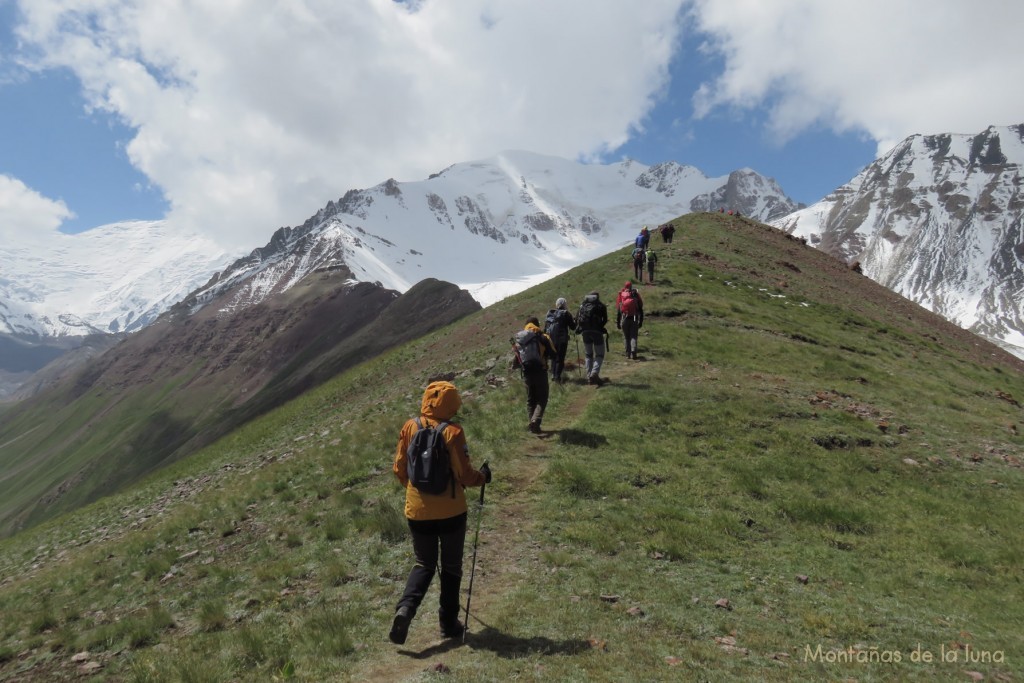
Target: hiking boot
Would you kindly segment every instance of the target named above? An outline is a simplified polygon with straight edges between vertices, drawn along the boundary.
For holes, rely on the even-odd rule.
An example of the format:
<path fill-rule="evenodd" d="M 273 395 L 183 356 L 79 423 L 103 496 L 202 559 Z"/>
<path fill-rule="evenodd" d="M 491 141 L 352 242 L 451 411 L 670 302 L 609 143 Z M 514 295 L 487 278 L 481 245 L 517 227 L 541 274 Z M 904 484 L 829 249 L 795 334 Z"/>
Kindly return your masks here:
<path fill-rule="evenodd" d="M 528 429 L 531 433 L 538 434 L 540 433 L 540 424 L 536 420 L 529 422 Z"/>
<path fill-rule="evenodd" d="M 405 643 L 407 636 L 409 625 L 413 616 L 412 610 L 406 606 L 402 606 L 397 609 L 389 635 L 389 638 L 392 643 L 400 645 Z"/>
<path fill-rule="evenodd" d="M 462 637 L 465 631 L 465 626 L 457 619 L 451 622 L 440 622 L 440 629 L 441 637 L 446 639 L 451 638 L 457 638 Z"/>
<path fill-rule="evenodd" d="M 599 387 L 606 381 L 604 380 L 599 377 L 595 375 L 591 377 L 591 384 L 593 384 Z"/>

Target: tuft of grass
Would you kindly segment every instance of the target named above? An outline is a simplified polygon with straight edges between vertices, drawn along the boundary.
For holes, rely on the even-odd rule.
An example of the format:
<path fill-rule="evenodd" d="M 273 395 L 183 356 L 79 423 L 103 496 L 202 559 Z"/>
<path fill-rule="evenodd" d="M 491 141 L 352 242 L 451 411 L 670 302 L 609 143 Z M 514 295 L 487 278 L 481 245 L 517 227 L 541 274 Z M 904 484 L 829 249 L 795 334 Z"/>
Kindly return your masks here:
<path fill-rule="evenodd" d="M 369 506 L 356 514 L 353 520 L 353 525 L 361 532 L 372 535 L 378 535 L 385 542 L 398 542 L 406 539 L 408 532 L 408 527 L 403 513 L 393 499 L 378 499 Z"/>
<path fill-rule="evenodd" d="M 199 607 L 197 614 L 197 619 L 200 630 L 207 632 L 219 631 L 225 628 L 229 621 L 226 605 L 223 600 L 215 599 L 211 599 L 203 602 Z"/>
<path fill-rule="evenodd" d="M 304 644 L 311 651 L 321 656 L 332 657 L 344 657 L 354 651 L 354 644 L 351 633 L 355 620 L 350 614 L 320 605 L 304 621 L 300 628 L 300 634 Z"/>
<path fill-rule="evenodd" d="M 59 623 L 58 619 L 49 608 L 44 608 L 44 610 L 36 614 L 31 620 L 28 625 L 28 631 L 30 635 L 37 635 L 57 627 Z"/>

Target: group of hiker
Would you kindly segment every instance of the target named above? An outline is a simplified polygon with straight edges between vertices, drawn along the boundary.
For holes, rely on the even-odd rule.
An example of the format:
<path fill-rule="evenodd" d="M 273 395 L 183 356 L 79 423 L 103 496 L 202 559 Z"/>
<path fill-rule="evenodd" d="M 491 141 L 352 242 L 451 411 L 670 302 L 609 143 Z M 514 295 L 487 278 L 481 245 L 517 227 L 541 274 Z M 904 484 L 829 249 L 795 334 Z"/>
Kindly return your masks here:
<path fill-rule="evenodd" d="M 480 487 L 481 514 L 485 485 L 491 482 L 492 475 L 487 461 L 477 470 L 472 466 L 463 427 L 452 421 L 462 404 L 456 386 L 446 381 L 431 382 L 422 395 L 419 417 L 407 420 L 400 431 L 392 470 L 405 491 L 405 515 L 410 531 L 415 562 L 394 613 L 389 639 L 396 644 L 404 644 L 410 625 L 435 574 L 440 574 L 439 621 L 441 638 L 465 637 L 466 624 L 458 619 L 468 512 L 464 488 Z M 600 373 L 605 357 L 608 311 L 596 289 L 584 296 L 574 317 L 565 298 L 560 296 L 545 316 L 543 328 L 539 319 L 532 315 L 510 340 L 514 351 L 514 364 L 520 368 L 526 390 L 527 430 L 539 435 L 549 396 L 549 381 L 562 384 L 571 332 L 583 341 L 585 363 L 581 369 L 588 385 L 602 386 L 605 382 Z M 615 301 L 615 325 L 622 331 L 626 358 L 638 359 L 638 336 L 644 320 L 643 299 L 631 280 L 626 280 Z M 652 284 L 657 258 L 649 247 L 650 233 L 645 225 L 634 241 L 634 254 L 638 248 L 645 254 L 635 278 L 641 282 L 645 265 Z M 674 229 L 671 223 L 658 227 L 665 242 L 671 242 Z M 467 617 L 472 589 L 471 573 L 466 609 Z"/>
<path fill-rule="evenodd" d="M 549 395 L 549 380 L 560 384 L 565 381 L 564 370 L 570 332 L 576 332 L 577 342 L 582 338 L 584 350 L 584 364 L 581 369 L 588 384 L 600 386 L 606 382 L 599 374 L 604 361 L 607 336 L 608 310 L 596 289 L 584 296 L 574 319 L 563 296 L 558 298 L 553 309 L 548 310 L 543 329 L 537 317 L 527 317 L 524 327 L 512 337 L 515 365 L 521 369 L 527 396 L 528 431 L 541 434 L 541 425 Z M 617 295 L 615 303 L 616 317 L 616 328 L 622 330 L 626 358 L 637 360 L 639 331 L 642 327 L 644 314 L 642 296 L 628 279 Z"/>
<path fill-rule="evenodd" d="M 655 269 L 659 259 L 650 244 L 650 231 L 645 225 L 634 241 L 634 246 L 630 255 L 630 259 L 633 265 L 634 279 L 642 283 L 645 269 L 648 275 L 648 283 L 654 284 Z M 659 228 L 665 242 L 670 242 L 675 229 L 670 223 Z"/>

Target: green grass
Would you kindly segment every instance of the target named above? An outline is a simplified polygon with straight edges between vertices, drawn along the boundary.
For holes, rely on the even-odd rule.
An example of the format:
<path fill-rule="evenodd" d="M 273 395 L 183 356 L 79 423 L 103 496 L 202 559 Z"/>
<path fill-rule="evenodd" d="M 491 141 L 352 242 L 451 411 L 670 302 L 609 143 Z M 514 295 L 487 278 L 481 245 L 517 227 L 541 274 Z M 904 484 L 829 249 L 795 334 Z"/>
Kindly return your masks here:
<path fill-rule="evenodd" d="M 599 259 L 346 373 L 122 493 L 0 543 L 0 680 L 45 680 L 76 675 L 69 656 L 82 648 L 101 660 L 109 680 L 165 681 L 402 679 L 610 681 L 625 680 L 966 680 L 966 670 L 1010 680 L 1024 672 L 1022 437 L 1018 435 L 1024 379 L 1014 364 L 983 356 L 921 314 L 890 313 L 848 290 L 869 285 L 809 249 L 745 221 L 700 215 L 686 218 L 674 244 L 660 247 L 659 285 L 643 289 L 647 311 L 638 363 L 624 361 L 614 329 L 605 374 L 612 382 L 600 389 L 572 383 L 553 389 L 545 426 L 558 431 L 543 440 L 526 434 L 522 386 L 506 367 L 508 334 L 529 314 L 540 315 L 559 296 L 575 299 L 596 286 L 608 300 L 627 273 L 615 255 Z M 413 657 L 385 641 L 390 618 L 412 562 L 401 498 L 390 469 L 398 427 L 418 409 L 421 386 L 441 372 L 456 372 L 473 461 L 489 460 L 495 473 L 484 515 L 469 646 L 450 648 L 422 640 L 435 628 L 435 586 L 409 632 Z M 911 661 L 919 646 L 933 661 Z M 959 662 L 936 661 L 952 648 Z M 967 648 L 987 661 L 967 661 Z M 427 671 L 442 662 L 448 675 Z"/>

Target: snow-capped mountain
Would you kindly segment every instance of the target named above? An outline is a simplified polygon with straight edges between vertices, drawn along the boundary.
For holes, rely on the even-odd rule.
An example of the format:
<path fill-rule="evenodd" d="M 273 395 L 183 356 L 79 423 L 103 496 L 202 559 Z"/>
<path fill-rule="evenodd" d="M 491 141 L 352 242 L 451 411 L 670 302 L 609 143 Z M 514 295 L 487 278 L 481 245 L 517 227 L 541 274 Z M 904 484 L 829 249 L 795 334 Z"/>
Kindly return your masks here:
<path fill-rule="evenodd" d="M 212 274 L 234 260 L 239 255 L 227 253 L 212 241 L 201 236 L 171 231 L 163 221 L 145 222 L 134 221 L 107 225 L 74 235 L 53 232 L 18 244 L 0 242 L 0 333 L 25 338 L 84 336 L 89 334 L 135 331 L 150 323 L 162 312 L 208 280 Z"/>
<path fill-rule="evenodd" d="M 488 160 L 456 164 L 422 181 L 401 183 L 392 179 L 366 190 L 353 190 L 325 206 L 300 227 L 279 229 L 268 244 L 233 264 L 185 302 L 195 311 L 230 286 L 233 292 L 230 302 L 222 305 L 227 311 L 253 304 L 275 292 L 290 287 L 311 271 L 326 268 L 348 268 L 354 280 L 374 282 L 401 292 L 428 276 L 457 284 L 486 305 L 630 242 L 644 224 L 652 228 L 682 214 L 727 207 L 766 222 L 798 208 L 773 181 L 745 168 L 720 178 L 707 178 L 698 169 L 671 162 L 650 167 L 631 161 L 605 165 L 589 165 L 526 152 L 507 152 Z"/>
<path fill-rule="evenodd" d="M 991 127 L 977 135 L 947 134 L 909 137 L 850 181 L 817 203 L 771 223 L 775 226 L 809 240 L 811 244 L 849 262 L 858 261 L 864 275 L 961 326 L 1003 345 L 1024 358 L 1024 181 L 1020 172 L 1024 159 L 1024 124 L 1008 127 Z"/>
<path fill-rule="evenodd" d="M 696 168 L 669 162 L 650 167 L 630 160 L 609 165 L 590 165 L 524 152 L 508 152 L 487 160 L 456 164 L 422 182 L 399 183 L 392 179 L 366 190 L 351 190 L 316 213 L 300 227 L 279 229 L 267 245 L 240 259 L 203 237 L 172 232 L 164 222 L 125 222 L 74 235 L 54 234 L 46 241 L 27 246 L 0 245 L 0 334 L 39 337 L 139 330 L 192 291 L 192 306 L 208 301 L 214 294 L 247 279 L 228 308 L 250 305 L 291 286 L 315 269 L 347 267 L 355 280 L 373 282 L 403 292 L 423 278 L 434 277 L 461 285 L 485 305 L 627 243 L 643 224 L 655 225 L 684 213 L 728 207 L 760 220 L 775 219 L 798 208 L 773 181 L 745 168 L 720 178 L 708 178 Z"/>

